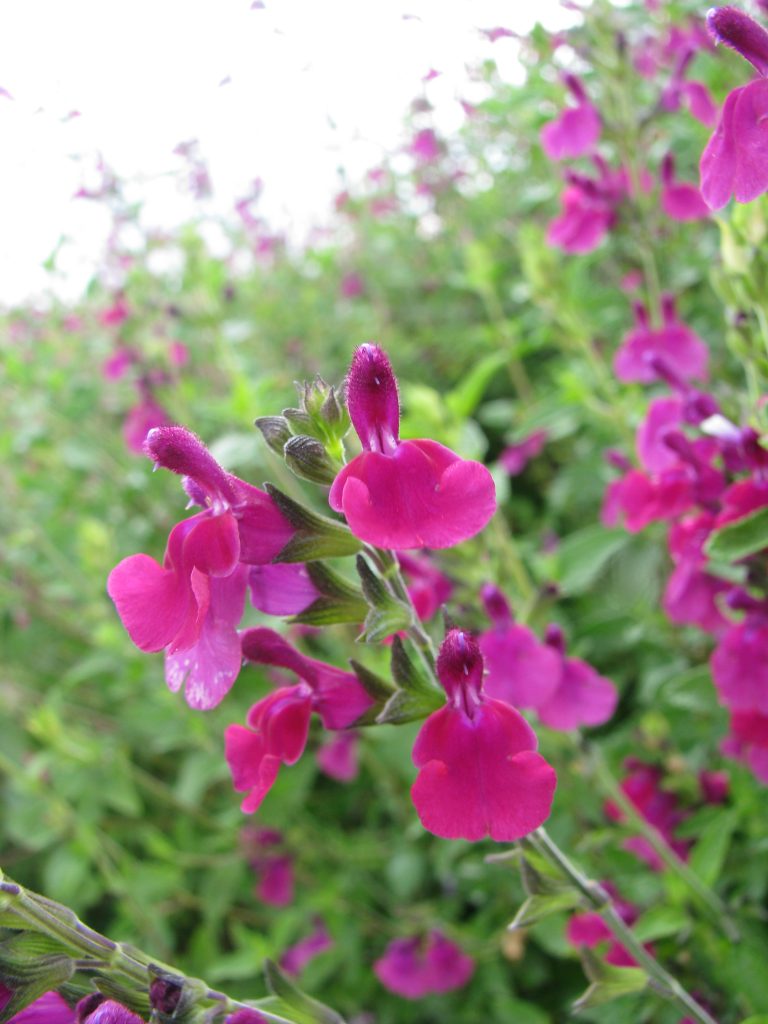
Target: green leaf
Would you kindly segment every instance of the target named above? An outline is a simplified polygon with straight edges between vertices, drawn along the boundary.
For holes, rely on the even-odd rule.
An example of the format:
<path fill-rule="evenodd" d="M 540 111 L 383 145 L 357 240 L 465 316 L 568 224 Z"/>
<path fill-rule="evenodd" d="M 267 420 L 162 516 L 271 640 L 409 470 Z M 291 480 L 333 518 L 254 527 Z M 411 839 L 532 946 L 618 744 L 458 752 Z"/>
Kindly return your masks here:
<path fill-rule="evenodd" d="M 293 1013 L 292 1019 L 298 1024 L 345 1024 L 342 1017 L 330 1008 L 301 992 L 273 961 L 265 960 L 265 973 L 267 985 L 271 993 L 280 999 Z"/>
<path fill-rule="evenodd" d="M 574 1002 L 572 1007 L 575 1012 L 603 1005 L 627 995 L 636 994 L 643 991 L 647 986 L 648 979 L 644 971 L 639 968 L 612 968 L 609 975 L 602 980 L 593 982 L 580 998 Z"/>
<path fill-rule="evenodd" d="M 296 531 L 291 539 L 274 559 L 277 563 L 307 562 L 324 558 L 345 556 L 355 554 L 362 548 L 361 542 L 351 533 L 348 527 L 327 517 L 319 515 L 298 503 L 268 482 L 265 489 L 277 506 L 280 511 Z"/>
<path fill-rule="evenodd" d="M 376 722 L 380 724 L 401 724 L 412 721 L 421 720 L 444 705 L 444 701 L 435 690 L 432 695 L 414 691 L 397 690 L 387 702 L 384 708 L 376 718 Z"/>
<path fill-rule="evenodd" d="M 644 943 L 678 934 L 689 926 L 689 919 L 682 909 L 674 907 L 661 905 L 652 908 L 642 915 L 635 923 L 632 929 L 638 939 Z"/>
<path fill-rule="evenodd" d="M 564 539 L 559 548 L 555 560 L 555 578 L 564 596 L 584 592 L 597 580 L 611 558 L 629 542 L 625 531 L 608 529 L 600 525 L 591 526 L 572 534 Z"/>
<path fill-rule="evenodd" d="M 710 559 L 726 562 L 737 561 L 768 547 L 768 507 L 763 507 L 737 521 L 726 525 L 711 534 L 704 545 L 704 551 Z"/>
<path fill-rule="evenodd" d="M 454 415 L 462 419 L 470 416 L 479 404 L 491 380 L 508 362 L 508 355 L 504 352 L 494 352 L 481 359 L 464 378 L 462 382 L 445 397 L 445 404 Z"/>
<path fill-rule="evenodd" d="M 508 930 L 513 930 L 531 925 L 538 921 L 555 914 L 575 909 L 581 902 L 581 895 L 576 889 L 568 888 L 558 892 L 537 894 L 529 896 L 523 903 L 512 921 L 508 926 Z"/>
<path fill-rule="evenodd" d="M 735 809 L 722 813 L 705 827 L 691 853 L 689 863 L 691 868 L 707 886 L 712 886 L 718 879 L 739 819 L 739 813 Z"/>

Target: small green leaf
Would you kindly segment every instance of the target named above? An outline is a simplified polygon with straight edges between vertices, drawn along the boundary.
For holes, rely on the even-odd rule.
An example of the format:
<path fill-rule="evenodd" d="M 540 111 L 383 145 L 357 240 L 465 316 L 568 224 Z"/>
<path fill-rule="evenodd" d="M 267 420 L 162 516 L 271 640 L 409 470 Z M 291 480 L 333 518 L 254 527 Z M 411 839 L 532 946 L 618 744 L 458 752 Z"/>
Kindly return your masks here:
<path fill-rule="evenodd" d="M 345 556 L 355 554 L 361 549 L 361 543 L 351 532 L 348 527 L 327 517 L 319 515 L 298 503 L 268 482 L 265 489 L 277 506 L 279 510 L 294 528 L 296 532 L 273 561 L 280 563 L 307 562 L 324 558 Z"/>
<path fill-rule="evenodd" d="M 704 544 L 704 551 L 710 559 L 726 562 L 737 561 L 768 547 L 768 507 L 763 507 L 752 513 L 713 532 Z"/>
<path fill-rule="evenodd" d="M 380 724 L 402 724 L 410 721 L 421 720 L 445 704 L 436 690 L 431 694 L 414 691 L 397 690 L 387 702 L 384 708 L 376 718 L 376 722 Z"/>
<path fill-rule="evenodd" d="M 508 930 L 513 930 L 531 925 L 538 921 L 555 914 L 575 909 L 581 902 L 581 895 L 576 889 L 568 888 L 558 892 L 536 894 L 528 897 L 519 909 L 513 920 L 508 926 Z"/>
<path fill-rule="evenodd" d="M 724 812 L 702 829 L 700 836 L 691 853 L 689 863 L 690 867 L 707 886 L 714 885 L 719 876 L 739 819 L 738 811 L 731 810 Z"/>
<path fill-rule="evenodd" d="M 271 993 L 280 999 L 294 1013 L 293 1020 L 298 1024 L 345 1024 L 343 1018 L 330 1008 L 301 992 L 273 961 L 265 960 L 265 973 L 267 985 Z"/>
<path fill-rule="evenodd" d="M 572 1007 L 575 1012 L 609 1003 L 624 996 L 642 992 L 647 986 L 648 979 L 644 971 L 638 968 L 611 968 L 610 973 L 602 980 L 593 982 L 580 998 L 574 1002 Z"/>
<path fill-rule="evenodd" d="M 555 578 L 563 594 L 568 595 L 584 592 L 593 584 L 605 568 L 610 559 L 628 543 L 626 531 L 607 529 L 602 526 L 591 526 L 574 533 L 564 539 L 557 552 Z"/>
<path fill-rule="evenodd" d="M 460 384 L 445 397 L 445 402 L 447 406 L 454 415 L 462 419 L 470 416 L 479 404 L 490 382 L 496 375 L 508 362 L 508 355 L 504 352 L 493 352 L 480 360 L 465 377 Z"/>
<path fill-rule="evenodd" d="M 632 929 L 638 939 L 643 942 L 647 942 L 676 935 L 688 927 L 689 923 L 688 917 L 682 909 L 670 906 L 661 905 L 650 909 L 635 922 Z"/>

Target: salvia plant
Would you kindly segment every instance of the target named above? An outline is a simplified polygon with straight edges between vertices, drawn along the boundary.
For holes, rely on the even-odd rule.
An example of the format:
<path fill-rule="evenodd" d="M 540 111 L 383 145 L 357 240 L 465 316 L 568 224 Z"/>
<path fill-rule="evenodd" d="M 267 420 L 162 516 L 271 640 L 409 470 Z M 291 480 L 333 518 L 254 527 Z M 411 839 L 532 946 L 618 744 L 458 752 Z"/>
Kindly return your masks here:
<path fill-rule="evenodd" d="M 519 39 L 503 26 L 483 29 L 488 46 L 517 45 L 526 83 L 505 86 L 491 61 L 476 73 L 485 98 L 461 99 L 466 125 L 454 139 L 442 138 L 431 117 L 429 71 L 401 152 L 337 196 L 338 237 L 294 255 L 259 215 L 260 180 L 237 202 L 228 261 L 207 253 L 200 223 L 181 232 L 182 273 L 174 280 L 152 269 L 160 237 L 130 251 L 121 233 L 139 222 L 120 182 L 103 162 L 76 200 L 104 203 L 114 220 L 103 276 L 78 308 L 6 313 L 9 427 L 0 436 L 19 473 L 6 479 L 9 572 L 1 590 L 9 669 L 0 682 L 7 713 L 2 735 L 4 873 L 0 872 L 0 1024 L 309 1024 L 500 1020 L 544 1024 L 572 1013 L 588 1021 L 762 1024 L 768 1019 L 766 825 L 768 770 L 768 521 L 766 236 L 768 232 L 768 35 L 765 4 L 709 10 L 674 0 L 618 5 L 594 0 L 571 30 Z M 191 191 L 203 201 L 213 186 L 197 143 L 177 147 Z M 298 398 L 282 408 L 288 382 L 298 377 Z"/>

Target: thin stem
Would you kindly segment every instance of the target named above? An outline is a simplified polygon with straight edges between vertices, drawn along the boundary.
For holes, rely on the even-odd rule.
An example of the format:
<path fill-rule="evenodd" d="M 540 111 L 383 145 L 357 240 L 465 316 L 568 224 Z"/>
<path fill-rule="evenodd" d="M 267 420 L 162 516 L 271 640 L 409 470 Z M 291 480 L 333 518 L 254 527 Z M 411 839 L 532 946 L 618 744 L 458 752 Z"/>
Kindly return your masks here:
<path fill-rule="evenodd" d="M 82 970 L 96 970 L 104 974 L 117 974 L 130 981 L 146 996 L 155 970 L 159 969 L 183 978 L 180 972 L 136 949 L 114 942 L 82 923 L 70 909 L 28 890 L 11 880 L 0 871 L 0 909 L 10 910 L 31 930 L 56 939 L 72 953 L 75 967 Z M 205 988 L 204 999 L 219 1006 L 221 1014 L 230 1014 L 239 1009 L 257 1009 L 264 1019 L 279 1024 L 293 1024 L 290 1020 L 255 1003 L 249 1004 L 235 1000 L 203 983 Z"/>
<path fill-rule="evenodd" d="M 540 827 L 528 837 L 535 849 L 560 871 L 562 875 L 578 889 L 592 908 L 600 915 L 615 937 L 647 974 L 650 986 L 660 995 L 678 1006 L 682 1012 L 701 1024 L 716 1024 L 713 1018 L 647 950 L 619 915 L 606 890 L 583 874 L 548 835 L 544 828 Z"/>
<path fill-rule="evenodd" d="M 631 824 L 652 847 L 667 868 L 678 875 L 717 924 L 721 926 L 730 940 L 739 941 L 740 933 L 726 906 L 664 839 L 662 835 L 643 817 L 621 788 L 611 772 L 600 752 L 591 745 L 584 744 L 592 773 L 606 794 L 614 801 Z"/>

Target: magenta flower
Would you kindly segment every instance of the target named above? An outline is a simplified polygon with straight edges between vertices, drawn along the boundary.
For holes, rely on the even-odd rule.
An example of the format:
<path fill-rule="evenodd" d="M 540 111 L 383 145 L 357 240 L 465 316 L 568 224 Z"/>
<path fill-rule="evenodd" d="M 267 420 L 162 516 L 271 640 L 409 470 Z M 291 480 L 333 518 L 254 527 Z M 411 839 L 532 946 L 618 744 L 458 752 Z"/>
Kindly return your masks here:
<path fill-rule="evenodd" d="M 103 377 L 107 380 L 117 380 L 123 377 L 136 358 L 135 352 L 130 348 L 126 346 L 118 346 L 109 358 L 103 363 L 102 370 Z"/>
<path fill-rule="evenodd" d="M 148 394 L 144 394 L 138 403 L 129 410 L 123 423 L 122 432 L 125 444 L 129 451 L 139 455 L 144 454 L 144 444 L 151 430 L 160 427 L 168 426 L 172 423 L 165 409 Z"/>
<path fill-rule="evenodd" d="M 359 742 L 359 736 L 353 731 L 344 731 L 334 735 L 330 741 L 319 748 L 316 754 L 316 759 L 319 766 L 326 775 L 340 782 L 349 782 L 357 777 L 359 770 L 358 758 L 357 754 Z"/>
<path fill-rule="evenodd" d="M 415 159 L 418 164 L 429 164 L 434 162 L 441 156 L 441 146 L 434 131 L 428 127 L 417 132 L 414 136 L 409 146 L 409 152 Z"/>
<path fill-rule="evenodd" d="M 499 456 L 499 463 L 510 476 L 516 476 L 523 472 L 529 461 L 539 455 L 547 441 L 548 437 L 547 431 L 542 429 L 533 432 L 522 440 L 506 447 Z"/>
<path fill-rule="evenodd" d="M 487 583 L 482 589 L 481 594 L 486 611 L 493 623 L 492 628 L 478 636 L 478 643 L 484 659 L 487 673 L 483 688 L 489 696 L 506 702 L 515 707 L 536 708 L 551 697 L 560 685 L 562 670 L 561 659 L 551 647 L 542 643 L 530 629 L 514 622 L 509 604 L 501 591 Z"/>
<path fill-rule="evenodd" d="M 317 918 L 313 931 L 306 937 L 287 949 L 281 958 L 280 965 L 285 972 L 294 976 L 299 975 L 310 961 L 320 954 L 332 948 L 335 944 L 323 921 Z"/>
<path fill-rule="evenodd" d="M 656 361 L 661 360 L 683 381 L 698 379 L 704 380 L 707 376 L 708 350 L 704 342 L 677 317 L 674 297 L 666 293 L 662 299 L 663 325 L 654 329 L 650 323 L 647 308 L 637 301 L 634 305 L 635 327 L 624 339 L 614 358 L 614 370 L 619 379 L 625 382 L 649 383 L 663 378 Z"/>
<path fill-rule="evenodd" d="M 582 947 L 593 948 L 607 943 L 605 962 L 620 967 L 628 967 L 637 966 L 637 962 L 631 955 L 613 936 L 612 932 L 598 912 L 586 912 L 572 915 L 569 920 L 566 932 L 566 940 L 576 948 Z M 625 924 L 632 926 L 638 917 L 638 911 L 631 903 L 618 899 L 614 888 L 609 882 L 602 882 L 602 887 L 608 891 L 612 898 L 612 905 Z M 646 943 L 645 948 L 652 953 L 652 947 Z"/>
<path fill-rule="evenodd" d="M 186 680 L 185 695 L 191 706 L 207 710 L 220 702 L 236 678 L 241 662 L 236 626 L 242 613 L 247 574 L 244 566 L 269 561 L 283 548 L 294 532 L 267 494 L 223 471 L 197 437 L 181 427 L 163 427 L 151 431 L 144 451 L 160 465 L 184 476 L 184 486 L 192 501 L 204 509 L 171 530 L 162 566 L 146 554 L 136 554 L 121 561 L 109 575 L 107 589 L 133 642 L 144 652 L 166 651 L 167 682 L 176 691 Z"/>
<path fill-rule="evenodd" d="M 696 220 L 709 217 L 710 211 L 699 190 L 695 185 L 677 181 L 675 177 L 674 160 L 671 154 L 667 154 L 663 160 L 661 174 L 662 183 L 661 202 L 662 208 L 666 215 L 674 220 L 683 222 Z"/>
<path fill-rule="evenodd" d="M 543 823 L 549 815 L 556 784 L 555 770 L 536 752 L 536 735 L 522 716 L 506 703 L 486 696 L 482 690 L 483 660 L 478 643 L 462 630 L 450 629 L 441 647 L 437 663 L 438 676 L 449 700 L 445 707 L 426 718 L 413 749 L 413 761 L 420 770 L 410 794 L 424 828 L 443 838 L 462 838 L 473 841 L 487 836 L 504 843 L 522 838 Z"/>
<path fill-rule="evenodd" d="M 130 308 L 125 300 L 123 296 L 118 296 L 114 301 L 112 305 L 103 310 L 99 315 L 99 320 L 102 325 L 114 327 L 120 326 L 130 316 Z"/>
<path fill-rule="evenodd" d="M 744 12 L 730 6 L 711 9 L 707 17 L 707 25 L 715 40 L 731 47 L 752 64 L 762 77 L 732 91 L 726 99 L 720 122 L 702 154 L 700 166 L 702 196 L 712 209 L 721 209 L 733 195 L 737 202 L 746 203 L 756 198 L 768 189 L 768 130 L 765 125 L 768 114 L 768 32 Z"/>
<path fill-rule="evenodd" d="M 74 1011 L 56 991 L 50 991 L 41 996 L 10 1019 L 8 1024 L 75 1024 L 76 1017 Z M 13 995 L 12 991 L 0 982 L 0 1011 L 7 1005 Z"/>
<path fill-rule="evenodd" d="M 277 563 L 252 566 L 248 573 L 248 582 L 254 607 L 267 614 L 281 616 L 300 614 L 320 596 L 310 578 L 305 565 L 301 563 Z"/>
<path fill-rule="evenodd" d="M 423 621 L 429 620 L 450 597 L 453 590 L 453 583 L 425 556 L 415 556 L 399 551 L 397 558 L 406 580 L 408 593 L 419 618 Z"/>
<path fill-rule="evenodd" d="M 748 614 L 741 624 L 730 626 L 723 635 L 711 658 L 713 680 L 722 703 L 733 711 L 756 711 L 762 714 L 768 714 L 768 616 L 764 609 Z"/>
<path fill-rule="evenodd" d="M 546 644 L 559 656 L 560 672 L 556 679 L 556 686 L 546 699 L 540 700 L 535 706 L 538 717 L 548 727 L 559 730 L 570 730 L 585 726 L 597 726 L 609 720 L 615 711 L 618 698 L 617 690 L 612 681 L 602 676 L 592 667 L 580 659 L 566 657 L 562 631 L 557 625 L 549 625 L 546 631 Z"/>
<path fill-rule="evenodd" d="M 240 1009 L 226 1018 L 225 1024 L 269 1024 L 268 1019 L 258 1011 L 251 1009 Z M 263 9 L 264 3 L 258 4 L 254 3 L 251 8 L 253 9 L 259 6 Z"/>
<path fill-rule="evenodd" d="M 274 829 L 246 827 L 242 830 L 241 839 L 250 866 L 256 875 L 258 880 L 254 893 L 265 903 L 279 907 L 290 905 L 294 898 L 294 878 L 293 857 L 285 850 L 282 833 Z"/>
<path fill-rule="evenodd" d="M 118 1002 L 106 999 L 97 1005 L 93 1011 L 82 1017 L 77 1017 L 83 1024 L 144 1024 L 144 1019 L 134 1013 Z M 78 1007 L 82 1005 L 82 1000 Z"/>
<path fill-rule="evenodd" d="M 330 489 L 329 502 L 333 509 L 344 514 L 354 535 L 378 547 L 398 549 L 451 547 L 479 532 L 491 518 L 496 509 L 495 488 L 490 473 L 481 463 L 465 460 L 434 440 L 399 440 L 399 405 L 397 384 L 386 354 L 375 344 L 363 344 L 354 354 L 346 384 L 349 415 L 365 450 L 342 469 Z"/>
<path fill-rule="evenodd" d="M 640 815 L 657 830 L 669 847 L 683 860 L 687 860 L 690 843 L 675 838 L 674 831 L 686 816 L 675 795 L 664 790 L 661 785 L 663 774 L 662 769 L 633 758 L 628 758 L 625 763 L 628 772 L 621 784 L 621 789 Z M 651 844 L 643 837 L 632 837 L 624 842 L 623 846 L 656 871 L 663 871 L 663 861 Z M 623 821 L 625 815 L 612 801 L 606 801 L 605 812 L 613 821 Z"/>
<path fill-rule="evenodd" d="M 365 283 L 361 275 L 355 272 L 348 272 L 343 276 L 340 287 L 340 293 L 343 298 L 350 299 L 359 297 L 365 292 Z"/>
<path fill-rule="evenodd" d="M 574 159 L 588 154 L 593 151 L 599 139 L 601 130 L 601 121 L 597 109 L 589 102 L 582 83 L 573 75 L 568 74 L 564 78 L 564 82 L 576 101 L 576 106 L 565 110 L 553 121 L 543 127 L 540 134 L 542 146 L 547 156 L 553 160 Z"/>
<path fill-rule="evenodd" d="M 233 723 L 225 731 L 225 753 L 232 775 L 235 790 L 248 793 L 241 806 L 244 813 L 253 813 L 260 805 L 275 781 L 281 764 L 292 765 L 301 757 L 306 745 L 312 711 L 316 712 L 327 729 L 345 729 L 357 720 L 374 704 L 354 675 L 301 654 L 276 632 L 265 628 L 247 629 L 242 635 L 242 653 L 245 660 L 292 670 L 301 680 L 298 685 L 280 688 L 251 707 L 246 720 L 248 728 Z"/>
<path fill-rule="evenodd" d="M 721 745 L 722 753 L 747 765 L 759 781 L 768 784 L 768 716 L 752 709 L 744 711 L 734 711 L 731 716 L 730 732 Z"/>
<path fill-rule="evenodd" d="M 729 589 L 730 584 L 706 572 L 707 559 L 703 552 L 703 546 L 716 523 L 712 513 L 702 512 L 697 515 L 683 519 L 672 526 L 669 536 L 669 548 L 675 567 L 668 581 L 662 602 L 665 611 L 672 622 L 697 626 L 703 630 L 715 634 L 721 634 L 728 624 L 717 604 L 717 597 Z"/>
<path fill-rule="evenodd" d="M 419 999 L 430 994 L 452 991 L 465 985 L 474 973 L 474 961 L 461 950 L 459 946 L 434 929 L 428 936 L 396 939 L 389 943 L 383 955 L 374 965 L 374 973 L 385 987 L 396 994 L 408 999 Z"/>
<path fill-rule="evenodd" d="M 606 198 L 597 188 L 587 188 L 576 183 L 570 183 L 561 195 L 561 214 L 551 221 L 547 229 L 546 238 L 548 244 L 573 254 L 582 254 L 594 251 L 616 223 L 615 203 Z"/>

